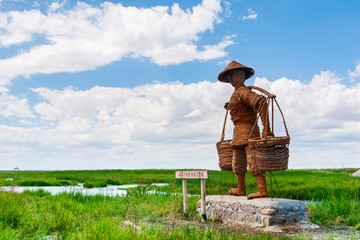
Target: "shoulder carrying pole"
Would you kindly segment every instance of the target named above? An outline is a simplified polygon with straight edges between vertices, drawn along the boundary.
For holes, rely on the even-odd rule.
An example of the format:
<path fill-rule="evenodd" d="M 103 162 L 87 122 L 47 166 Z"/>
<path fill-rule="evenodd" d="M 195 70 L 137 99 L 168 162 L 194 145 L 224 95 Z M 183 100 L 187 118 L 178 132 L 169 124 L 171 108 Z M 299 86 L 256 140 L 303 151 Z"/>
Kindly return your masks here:
<path fill-rule="evenodd" d="M 224 141 L 225 135 L 225 129 L 227 118 L 228 113 L 229 109 L 227 107 L 224 121 L 222 132 L 221 139 L 221 141 Z"/>
<path fill-rule="evenodd" d="M 276 95 L 272 94 L 261 88 L 256 86 L 249 86 L 248 88 L 257 90 L 263 93 L 267 96 L 267 101 L 269 107 L 270 103 L 270 99 L 271 99 L 272 113 L 272 129 L 271 129 L 274 134 L 274 109 L 273 102 L 275 101 L 276 104 L 282 117 L 284 126 L 286 133 L 286 134 L 289 138 L 289 135 L 285 120 L 284 116 L 280 107 L 276 99 Z M 259 115 L 258 115 L 254 126 L 251 132 L 250 138 L 252 137 L 253 131 L 258 121 Z M 264 106 L 265 105 L 261 106 L 261 110 L 260 110 L 261 112 Z M 268 110 L 267 112 L 267 118 L 268 116 Z"/>

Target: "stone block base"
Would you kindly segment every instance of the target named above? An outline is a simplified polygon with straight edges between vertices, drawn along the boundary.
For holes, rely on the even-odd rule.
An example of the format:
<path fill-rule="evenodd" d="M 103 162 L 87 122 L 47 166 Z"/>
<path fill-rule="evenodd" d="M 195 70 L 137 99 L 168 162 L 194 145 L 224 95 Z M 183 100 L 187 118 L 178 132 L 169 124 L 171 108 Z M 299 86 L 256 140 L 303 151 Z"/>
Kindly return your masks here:
<path fill-rule="evenodd" d="M 297 225 L 298 227 L 309 228 L 317 228 L 318 226 L 311 223 L 308 216 L 308 208 L 302 201 L 276 198 L 266 198 L 247 200 L 247 197 L 237 196 L 215 195 L 206 196 L 206 213 L 207 217 L 216 220 L 220 220 L 224 222 L 247 225 L 251 227 L 266 227 L 282 225 Z M 200 200 L 197 205 L 198 207 L 198 212 L 200 212 Z"/>

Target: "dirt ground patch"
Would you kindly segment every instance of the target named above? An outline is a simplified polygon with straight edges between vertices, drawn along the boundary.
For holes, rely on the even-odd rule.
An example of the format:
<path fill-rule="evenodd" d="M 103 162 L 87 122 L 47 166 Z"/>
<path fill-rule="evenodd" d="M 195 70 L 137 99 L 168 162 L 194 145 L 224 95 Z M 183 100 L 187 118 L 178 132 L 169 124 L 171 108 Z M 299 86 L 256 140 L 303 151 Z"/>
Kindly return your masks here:
<path fill-rule="evenodd" d="M 287 236 L 306 236 L 311 238 L 315 240 L 320 239 L 332 239 L 336 240 L 345 239 L 360 239 L 360 231 L 358 231 L 353 228 L 344 226 L 340 227 L 336 226 L 321 226 L 319 229 L 311 230 L 302 229 L 292 233 L 291 232 L 287 233 L 286 232 Z"/>
<path fill-rule="evenodd" d="M 358 231 L 353 228 L 345 226 L 321 226 L 317 229 L 305 229 L 294 226 L 282 226 L 277 227 L 271 231 L 267 231 L 263 228 L 250 228 L 252 227 L 236 224 L 231 224 L 219 222 L 210 222 L 206 223 L 190 221 L 181 220 L 180 222 L 178 219 L 175 223 L 175 227 L 183 227 L 190 226 L 204 228 L 211 228 L 216 229 L 222 231 L 227 231 L 231 232 L 235 231 L 239 233 L 239 235 L 244 235 L 244 237 L 247 237 L 261 233 L 267 232 L 271 236 L 275 238 L 289 237 L 297 239 L 312 239 L 316 240 L 325 239 L 339 240 L 342 239 L 349 239 L 360 240 L 360 231 Z M 172 227 L 173 223 L 165 222 L 154 222 L 150 224 L 158 224 L 167 226 Z"/>

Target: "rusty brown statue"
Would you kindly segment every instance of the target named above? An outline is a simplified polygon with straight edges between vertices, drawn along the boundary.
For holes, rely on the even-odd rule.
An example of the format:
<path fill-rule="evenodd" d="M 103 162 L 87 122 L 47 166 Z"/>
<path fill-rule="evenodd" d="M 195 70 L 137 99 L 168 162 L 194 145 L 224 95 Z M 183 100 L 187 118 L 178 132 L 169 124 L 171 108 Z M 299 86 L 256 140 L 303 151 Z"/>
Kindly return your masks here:
<path fill-rule="evenodd" d="M 263 125 L 262 136 L 272 136 L 269 126 L 269 121 L 266 115 L 266 111 L 268 111 L 267 103 L 265 97 L 254 92 L 249 88 L 244 85 L 245 80 L 252 77 L 254 74 L 254 70 L 235 61 L 232 61 L 218 76 L 218 81 L 229 83 L 235 88 L 235 90 L 231 97 L 229 102 L 225 104 L 224 108 L 229 109 L 231 118 L 235 126 L 234 128 L 232 145 L 233 151 L 232 166 L 232 170 L 237 177 L 238 187 L 230 189 L 229 194 L 239 196 L 246 196 L 245 177 L 247 170 L 247 165 L 249 165 L 249 170 L 256 180 L 258 188 L 258 192 L 247 195 L 247 199 L 262 198 L 267 197 L 268 195 L 265 176 L 264 172 L 258 172 L 252 160 L 247 161 L 247 147 L 251 132 L 253 137 L 260 137 L 260 131 L 258 125 L 255 124 L 258 112 Z"/>

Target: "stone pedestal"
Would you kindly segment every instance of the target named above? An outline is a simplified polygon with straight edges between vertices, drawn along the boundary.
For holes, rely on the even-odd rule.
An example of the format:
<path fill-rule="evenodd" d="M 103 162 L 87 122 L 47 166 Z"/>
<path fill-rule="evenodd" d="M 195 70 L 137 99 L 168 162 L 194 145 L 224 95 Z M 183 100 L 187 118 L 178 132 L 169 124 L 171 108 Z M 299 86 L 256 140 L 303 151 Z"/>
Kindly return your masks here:
<path fill-rule="evenodd" d="M 252 227 L 266 227 L 282 225 L 296 225 L 297 227 L 308 228 L 317 228 L 318 226 L 310 222 L 308 215 L 308 208 L 302 201 L 276 198 L 265 198 L 249 200 L 245 197 L 220 195 L 211 195 L 206 197 L 206 213 L 207 217 L 216 220 L 238 224 L 243 224 Z M 198 211 L 200 211 L 200 200 L 197 205 L 198 207 Z"/>

